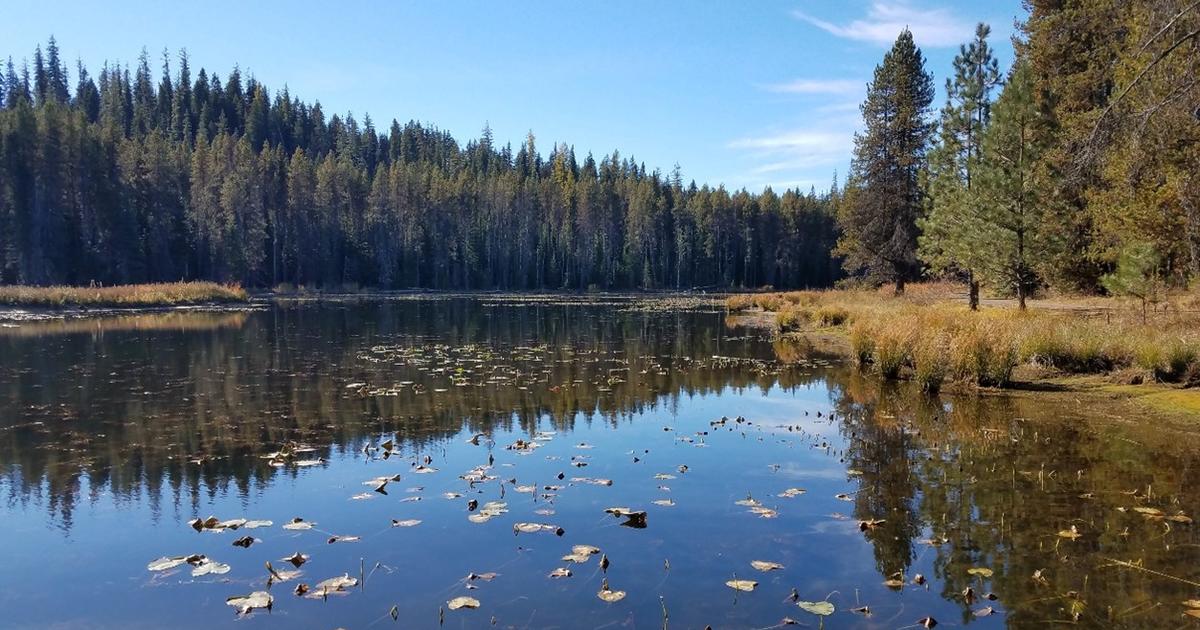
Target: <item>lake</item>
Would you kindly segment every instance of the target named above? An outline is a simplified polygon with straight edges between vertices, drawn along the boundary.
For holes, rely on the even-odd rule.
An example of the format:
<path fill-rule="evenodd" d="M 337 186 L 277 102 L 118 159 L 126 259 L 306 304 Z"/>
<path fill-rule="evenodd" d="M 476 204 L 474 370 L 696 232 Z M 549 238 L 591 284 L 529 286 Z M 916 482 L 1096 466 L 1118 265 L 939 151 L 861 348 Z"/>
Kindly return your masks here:
<path fill-rule="evenodd" d="M 188 311 L 27 322 L 0 328 L 0 516 L 6 541 L 0 555 L 0 627 L 13 628 L 309 627 L 766 628 L 788 623 L 843 628 L 942 627 L 1176 627 L 1196 624 L 1183 602 L 1200 596 L 1200 544 L 1190 518 L 1200 511 L 1200 442 L 1194 434 L 1097 400 L 1043 392 L 930 396 L 859 373 L 820 343 L 775 341 L 767 330 L 730 325 L 718 303 L 683 299 L 482 296 L 280 301 L 245 311 Z"/>

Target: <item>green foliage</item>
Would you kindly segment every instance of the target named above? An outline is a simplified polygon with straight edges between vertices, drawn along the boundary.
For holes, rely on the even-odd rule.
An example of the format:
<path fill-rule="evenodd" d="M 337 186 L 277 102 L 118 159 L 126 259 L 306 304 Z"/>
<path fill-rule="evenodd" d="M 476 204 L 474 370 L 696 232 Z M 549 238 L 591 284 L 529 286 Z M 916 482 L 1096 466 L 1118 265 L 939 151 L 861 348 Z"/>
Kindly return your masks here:
<path fill-rule="evenodd" d="M 974 175 L 982 155 L 982 138 L 991 118 L 991 91 L 1001 83 L 998 64 L 987 41 L 991 28 L 982 23 L 977 26 L 975 41 L 963 46 L 954 60 L 954 77 L 946 81 L 947 101 L 941 112 L 939 140 L 929 154 L 929 202 L 926 216 L 917 222 L 923 234 L 919 239 L 919 255 L 932 271 L 939 274 L 952 273 L 964 275 L 971 286 L 973 307 L 977 305 L 977 285 L 970 263 L 975 237 L 970 219 L 972 198 L 971 192 Z"/>
<path fill-rule="evenodd" d="M 845 256 L 844 265 L 848 271 L 862 273 L 871 283 L 896 282 L 897 292 L 902 292 L 904 283 L 919 276 L 916 254 L 918 231 L 916 222 L 926 198 L 920 178 L 926 162 L 926 145 L 933 126 L 928 119 L 928 110 L 934 92 L 931 75 L 925 71 L 923 55 L 914 43 L 911 32 L 905 29 L 877 68 L 862 107 L 865 130 L 856 136 L 853 163 L 845 200 L 839 207 L 838 224 L 842 231 L 836 251 Z"/>
<path fill-rule="evenodd" d="M 263 287 L 286 283 L 298 286 L 469 289 L 574 289 L 785 287 L 828 287 L 841 275 L 834 257 L 836 189 L 825 194 L 765 190 L 761 195 L 685 183 L 677 171 L 668 177 L 620 154 L 579 159 L 569 145 L 556 145 L 543 157 L 531 133 L 519 148 L 495 145 L 489 129 L 463 145 L 442 130 L 413 122 L 377 131 L 369 117 L 326 115 L 317 103 L 309 104 L 233 71 L 224 80 L 202 68 L 193 76 L 188 57 L 181 53 L 174 76 L 166 58 L 156 82 L 145 52 L 133 68 L 107 64 L 95 79 L 80 65 L 73 97 L 54 41 L 37 53 L 34 78 L 21 77 L 10 62 L 0 80 L 0 284 L 105 284 L 204 279 Z"/>
<path fill-rule="evenodd" d="M 1121 250 L 1115 272 L 1103 276 L 1101 280 L 1103 287 L 1114 295 L 1135 297 L 1141 301 L 1144 321 L 1146 317 L 1146 304 L 1160 302 L 1166 287 L 1160 276 L 1161 268 L 1161 258 L 1154 245 L 1147 243 L 1131 243 Z"/>

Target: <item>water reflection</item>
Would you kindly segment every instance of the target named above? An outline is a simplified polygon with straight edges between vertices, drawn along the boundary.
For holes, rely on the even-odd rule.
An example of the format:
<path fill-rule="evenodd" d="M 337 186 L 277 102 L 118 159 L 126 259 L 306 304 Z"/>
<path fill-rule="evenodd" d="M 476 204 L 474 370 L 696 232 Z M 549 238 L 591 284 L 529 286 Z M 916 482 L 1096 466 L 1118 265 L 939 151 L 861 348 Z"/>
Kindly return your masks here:
<path fill-rule="evenodd" d="M 574 455 L 573 442 L 598 442 L 591 466 L 576 473 L 616 478 L 612 491 L 578 504 L 560 500 L 555 518 L 570 532 L 586 531 L 599 544 L 627 574 L 609 575 L 632 595 L 623 607 L 596 608 L 595 585 L 559 591 L 554 613 L 526 602 L 551 567 L 528 565 L 528 551 L 503 531 L 478 540 L 480 529 L 457 530 L 463 515 L 433 495 L 419 507 L 427 549 L 369 542 L 353 552 L 319 549 L 326 571 L 352 570 L 362 557 L 423 567 L 453 559 L 478 570 L 492 553 L 513 579 L 486 587 L 506 596 L 493 612 L 505 626 L 570 626 L 582 613 L 602 623 L 661 623 L 659 594 L 677 606 L 670 619 L 681 626 L 763 627 L 807 614 L 782 600 L 792 587 L 812 601 L 831 595 L 839 608 L 827 627 L 898 627 L 932 614 L 943 623 L 1028 627 L 1072 621 L 1091 627 L 1141 628 L 1183 624 L 1181 601 L 1197 596 L 1197 542 L 1189 517 L 1199 511 L 1197 436 L 1153 424 L 1097 418 L 1107 410 L 1063 397 L 976 395 L 931 398 L 907 386 L 881 383 L 835 363 L 827 339 L 786 344 L 753 330 L 725 327 L 722 314 L 710 308 L 662 311 L 631 300 L 599 304 L 456 299 L 283 304 L 251 313 L 190 313 L 32 324 L 0 332 L 0 515 L 32 539 L 37 518 L 48 519 L 58 532 L 39 536 L 46 556 L 61 559 L 106 541 L 115 522 L 129 537 L 101 552 L 123 580 L 143 579 L 147 557 L 186 545 L 184 518 L 237 510 L 280 519 L 321 505 L 308 488 L 324 488 L 324 519 L 350 530 L 363 521 L 344 501 L 375 473 L 359 450 L 391 436 L 400 459 L 429 455 L 450 477 L 479 463 L 480 448 L 463 444 L 463 436 L 483 433 L 498 439 L 492 454 L 505 463 L 504 442 L 539 431 L 558 431 L 563 442 L 554 460 L 531 457 L 502 473 L 544 483 Z M 183 605 L 197 625 L 227 619 L 221 605 L 196 601 L 195 584 L 153 589 L 132 617 L 111 607 L 130 595 L 120 585 L 75 592 L 79 605 L 98 625 L 182 623 L 168 612 Z M 653 512 L 643 539 L 615 533 L 600 512 L 610 501 L 647 501 L 668 486 L 675 506 Z M 409 608 L 432 611 L 448 594 L 423 584 L 452 584 L 463 572 L 455 565 L 441 575 L 388 574 Z M 26 625 L 73 620 L 31 582 L 0 595 L 0 607 L 21 601 Z M 353 609 L 332 605 L 304 612 L 329 625 L 373 623 L 394 601 L 367 590 Z M 327 464 L 317 470 L 274 465 L 264 456 L 290 440 L 312 445 Z M 755 519 L 733 505 L 748 491 L 780 513 L 776 520 Z M 761 580 L 760 590 L 732 602 L 722 584 L 732 573 Z M 750 556 L 787 565 L 771 575 L 747 575 Z M 42 558 L 30 552 L 0 571 L 7 578 Z M 650 477 L 683 463 L 692 470 L 671 482 Z M 47 584 L 86 578 L 45 568 Z M 749 424 L 708 425 L 721 415 L 745 415 Z M 809 494 L 786 500 L 774 495 L 788 486 L 803 486 Z M 400 511 L 378 500 L 378 521 Z M 410 625 L 434 626 L 431 611 Z M 270 617 L 284 625 L 290 605 Z M 1112 565 L 1130 561 L 1156 573 Z M 866 603 L 873 616 L 847 612 Z M 255 584 L 252 571 L 234 582 Z M 214 551 L 229 558 L 227 540 Z M 467 625 L 488 625 L 483 614 Z"/>

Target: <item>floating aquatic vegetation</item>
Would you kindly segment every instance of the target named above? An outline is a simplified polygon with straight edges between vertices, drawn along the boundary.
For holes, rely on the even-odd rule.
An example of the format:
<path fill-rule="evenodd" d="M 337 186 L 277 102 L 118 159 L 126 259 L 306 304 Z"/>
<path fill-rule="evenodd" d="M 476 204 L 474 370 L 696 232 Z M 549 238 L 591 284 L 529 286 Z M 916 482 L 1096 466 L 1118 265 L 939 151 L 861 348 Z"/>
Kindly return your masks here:
<path fill-rule="evenodd" d="M 460 596 L 452 599 L 447 602 L 447 608 L 450 610 L 457 610 L 462 608 L 475 609 L 479 608 L 481 604 L 480 601 L 474 598 L 466 596 Z"/>
<path fill-rule="evenodd" d="M 283 529 L 297 531 L 312 530 L 316 523 L 307 521 L 299 517 L 295 517 L 289 523 L 282 525 Z"/>
<path fill-rule="evenodd" d="M 231 569 L 230 565 L 212 560 L 207 558 L 203 558 L 197 563 L 191 563 L 193 567 L 191 573 L 192 577 L 201 577 L 207 575 L 220 575 L 228 573 Z"/>
<path fill-rule="evenodd" d="M 609 603 L 614 603 L 625 598 L 627 592 L 618 590 L 615 591 L 610 588 L 607 578 L 603 578 L 601 588 L 597 594 L 598 598 Z"/>
<path fill-rule="evenodd" d="M 402 520 L 392 519 L 392 527 L 413 527 L 420 524 L 422 521 L 418 519 L 408 519 Z"/>
<path fill-rule="evenodd" d="M 495 517 L 508 512 L 507 507 L 507 503 L 498 501 L 490 501 L 479 508 L 478 512 L 468 515 L 468 520 L 474 523 L 484 523 Z"/>
<path fill-rule="evenodd" d="M 297 578 L 302 575 L 302 571 L 294 570 L 275 569 L 270 561 L 266 561 L 265 566 L 269 574 L 268 581 L 268 587 L 275 582 L 286 582 Z"/>
<path fill-rule="evenodd" d="M 294 566 L 298 568 L 304 564 L 310 559 L 309 555 L 297 552 L 290 556 L 282 559 L 282 560 L 290 563 Z"/>
<path fill-rule="evenodd" d="M 514 534 L 521 533 L 528 533 L 551 532 L 559 536 L 564 535 L 565 531 L 564 529 L 555 525 L 525 522 L 520 522 L 513 525 Z"/>
<path fill-rule="evenodd" d="M 757 587 L 758 582 L 750 580 L 743 580 L 736 579 L 732 580 L 725 581 L 725 585 L 735 590 L 749 592 L 753 591 Z"/>
<path fill-rule="evenodd" d="M 806 490 L 798 488 L 789 488 L 776 495 L 782 498 L 793 498 L 801 495 L 806 493 Z"/>
<path fill-rule="evenodd" d="M 564 578 L 571 577 L 572 573 L 569 569 L 560 567 L 555 569 L 548 574 L 548 577 L 553 578 Z"/>
<path fill-rule="evenodd" d="M 774 562 L 758 560 L 752 560 L 750 563 L 753 568 L 763 572 L 767 572 L 775 570 L 781 570 L 785 568 L 784 565 Z"/>
<path fill-rule="evenodd" d="M 197 566 L 206 561 L 206 556 L 199 554 L 184 556 L 162 557 L 152 561 L 147 565 L 148 571 L 157 572 L 168 570 L 186 564 Z"/>
<path fill-rule="evenodd" d="M 218 532 L 226 530 L 236 530 L 241 528 L 252 529 L 271 526 L 274 522 L 267 520 L 249 520 L 242 518 L 226 520 L 223 521 L 214 516 L 210 516 L 203 520 L 198 518 L 188 521 L 188 525 L 199 532 L 203 531 Z"/>
<path fill-rule="evenodd" d="M 797 601 L 796 605 L 807 612 L 822 617 L 832 615 L 835 611 L 834 605 L 828 601 L 820 601 L 816 602 L 810 601 Z"/>
<path fill-rule="evenodd" d="M 273 603 L 273 599 L 269 592 L 263 591 L 257 591 L 248 595 L 231 597 L 226 599 L 226 604 L 235 608 L 239 615 L 243 615 L 248 614 L 255 609 L 262 609 L 271 610 Z"/>
<path fill-rule="evenodd" d="M 310 598 L 321 599 L 334 594 L 342 595 L 348 593 L 353 588 L 359 584 L 359 580 L 344 573 L 343 575 L 330 578 L 317 583 L 312 589 L 305 589 L 307 592 L 306 597 Z"/>

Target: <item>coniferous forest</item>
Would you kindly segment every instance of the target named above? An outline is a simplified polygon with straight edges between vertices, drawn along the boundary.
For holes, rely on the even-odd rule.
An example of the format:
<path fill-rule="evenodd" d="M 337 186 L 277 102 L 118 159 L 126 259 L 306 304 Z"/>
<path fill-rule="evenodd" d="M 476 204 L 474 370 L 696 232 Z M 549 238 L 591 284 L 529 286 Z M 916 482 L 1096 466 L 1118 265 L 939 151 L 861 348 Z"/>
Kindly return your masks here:
<path fill-rule="evenodd" d="M 521 147 L 497 146 L 486 126 L 480 138 L 462 144 L 446 132 L 420 122 L 393 122 L 378 130 L 369 116 L 327 115 L 317 101 L 309 103 L 234 70 L 224 75 L 192 68 L 186 53 L 164 54 L 157 80 L 144 51 L 135 68 L 105 65 L 95 77 L 81 64 L 70 73 L 53 38 L 26 63 L 7 62 L 0 95 L 0 282 L 37 285 L 142 282 L 205 279 L 262 287 L 286 283 L 316 287 L 476 289 L 626 289 L 829 286 L 840 273 L 829 252 L 836 237 L 833 191 L 735 192 L 684 182 L 678 172 L 663 174 L 620 154 L 581 156 L 562 144 L 541 155 L 531 132 Z"/>
<path fill-rule="evenodd" d="M 369 116 L 334 114 L 234 69 L 225 74 L 192 69 L 186 53 L 164 53 L 156 75 L 145 51 L 134 68 L 105 64 L 94 78 L 81 62 L 70 72 L 53 38 L 20 63 L 9 59 L 0 77 L 0 283 L 37 285 L 206 280 L 268 286 L 470 289 L 649 289 L 826 287 L 837 281 L 896 284 L 943 276 L 966 282 L 974 306 L 981 288 L 1022 299 L 1043 287 L 1086 292 L 1116 291 L 1115 276 L 1146 276 L 1182 287 L 1200 272 L 1200 5 L 1182 0 L 1028 0 L 1028 15 L 1013 38 L 1016 58 L 1011 68 L 1000 68 L 983 23 L 946 70 L 944 106 L 935 112 L 935 78 L 911 32 L 903 31 L 876 69 L 861 108 L 863 119 L 845 188 L 753 192 L 685 183 L 678 170 L 666 175 L 619 153 L 580 156 L 564 143 L 541 155 L 531 132 L 519 147 L 496 145 L 488 128 L 464 144 L 428 123 L 393 121 L 379 130 Z"/>

